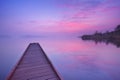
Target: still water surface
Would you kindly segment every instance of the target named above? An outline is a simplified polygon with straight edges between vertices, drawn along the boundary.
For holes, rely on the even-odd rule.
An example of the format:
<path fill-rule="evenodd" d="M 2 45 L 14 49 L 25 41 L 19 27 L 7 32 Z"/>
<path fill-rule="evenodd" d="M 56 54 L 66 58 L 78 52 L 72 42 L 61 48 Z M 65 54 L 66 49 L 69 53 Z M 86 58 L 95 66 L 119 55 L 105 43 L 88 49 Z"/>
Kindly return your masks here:
<path fill-rule="evenodd" d="M 5 78 L 16 63 L 20 58 L 27 47 L 29 43 L 34 42 L 39 42 L 42 47 L 50 59 L 61 76 L 64 80 L 120 80 L 120 48 L 118 48 L 115 46 L 111 44 L 107 45 L 103 43 L 95 44 L 94 42 L 90 41 L 83 41 L 79 38 L 15 38 L 1 38 L 0 41 L 0 80 L 4 80 Z"/>

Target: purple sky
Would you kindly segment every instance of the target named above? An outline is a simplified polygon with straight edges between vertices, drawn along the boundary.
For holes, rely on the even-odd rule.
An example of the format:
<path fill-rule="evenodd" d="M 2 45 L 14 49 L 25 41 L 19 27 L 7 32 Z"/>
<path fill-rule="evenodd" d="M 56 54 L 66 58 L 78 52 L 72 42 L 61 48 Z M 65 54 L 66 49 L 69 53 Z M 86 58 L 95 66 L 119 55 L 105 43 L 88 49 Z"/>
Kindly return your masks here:
<path fill-rule="evenodd" d="M 75 34 L 80 35 L 84 33 L 92 33 L 96 31 L 96 30 L 100 31 L 111 30 L 115 27 L 120 23 L 120 0 L 0 0 L 0 36 L 10 35 L 11 36 L 19 36 L 28 35 L 33 36 L 40 35 L 40 36 L 65 34 Z"/>

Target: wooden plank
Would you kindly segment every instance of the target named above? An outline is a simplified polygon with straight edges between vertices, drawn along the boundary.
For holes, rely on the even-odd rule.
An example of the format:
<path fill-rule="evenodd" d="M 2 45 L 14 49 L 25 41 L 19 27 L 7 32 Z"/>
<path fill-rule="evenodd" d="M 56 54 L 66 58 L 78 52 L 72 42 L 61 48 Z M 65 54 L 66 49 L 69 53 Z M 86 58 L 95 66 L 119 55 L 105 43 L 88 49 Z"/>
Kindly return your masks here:
<path fill-rule="evenodd" d="M 21 58 L 17 64 L 14 69 L 11 73 L 7 79 L 8 80 L 61 80 L 61 79 L 57 72 L 53 66 L 51 62 L 48 58 L 43 50 L 39 44 L 40 43 L 33 43 L 29 44 L 29 45 Z"/>
<path fill-rule="evenodd" d="M 20 65 L 16 67 L 19 68 L 28 68 L 32 66 L 38 66 L 38 65 L 42 67 L 47 66 L 49 66 L 49 64 L 28 64 L 24 65 Z"/>
<path fill-rule="evenodd" d="M 15 74 L 16 75 L 12 77 L 14 78 L 18 79 L 16 78 L 21 78 L 25 76 L 25 78 L 31 79 L 29 78 L 39 76 L 50 75 L 54 75 L 56 77 L 54 74 L 55 73 L 51 71 L 53 70 L 46 69 L 45 70 L 41 70 L 41 72 L 37 70 L 33 71 L 26 71 L 28 72 L 22 71 L 18 73 L 17 71 Z M 34 76 L 33 77 L 33 75 L 34 75 Z"/>

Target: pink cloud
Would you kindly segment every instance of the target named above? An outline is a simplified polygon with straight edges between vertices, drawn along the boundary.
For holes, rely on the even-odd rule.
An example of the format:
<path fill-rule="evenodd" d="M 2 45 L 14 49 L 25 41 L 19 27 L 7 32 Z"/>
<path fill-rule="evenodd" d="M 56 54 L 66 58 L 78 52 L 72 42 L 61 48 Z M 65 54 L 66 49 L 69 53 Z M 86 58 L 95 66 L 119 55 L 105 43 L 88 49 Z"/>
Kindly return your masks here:
<path fill-rule="evenodd" d="M 83 4 L 74 2 L 75 3 L 68 2 L 70 3 L 65 4 L 61 4 L 58 6 L 62 7 L 61 9 L 61 13 L 62 17 L 59 19 L 53 19 L 55 20 L 50 19 L 42 20 L 43 19 L 36 20 L 32 20 L 20 22 L 19 25 L 17 24 L 13 26 L 18 26 L 16 30 L 25 32 L 36 33 L 53 32 L 72 32 L 81 31 L 87 29 L 92 29 L 96 26 L 100 26 L 100 24 L 106 24 L 117 21 L 117 23 L 119 19 L 109 19 L 113 17 L 110 17 L 115 15 L 113 11 L 115 11 L 119 10 L 119 7 L 110 7 L 110 8 L 106 5 L 110 5 L 106 3 L 108 2 L 107 1 L 103 3 L 99 3 L 103 5 L 102 6 L 97 3 L 95 3 L 96 5 L 87 2 Z M 110 3 L 111 5 L 111 2 L 109 2 Z M 111 11 L 112 13 L 109 12 Z"/>

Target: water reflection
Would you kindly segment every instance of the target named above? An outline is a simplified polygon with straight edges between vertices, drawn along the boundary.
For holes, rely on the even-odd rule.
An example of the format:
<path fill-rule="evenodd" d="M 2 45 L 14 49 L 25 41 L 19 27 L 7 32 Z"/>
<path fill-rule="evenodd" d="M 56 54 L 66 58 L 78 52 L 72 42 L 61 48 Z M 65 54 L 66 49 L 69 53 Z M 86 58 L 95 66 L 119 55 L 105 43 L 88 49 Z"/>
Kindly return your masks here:
<path fill-rule="evenodd" d="M 106 46 L 106 45 L 102 43 L 97 45 L 92 42 L 89 42 L 83 41 L 78 38 L 57 38 L 59 39 L 53 38 L 30 38 L 28 39 L 6 39 L 0 40 L 0 55 L 1 53 L 0 60 L 0 80 L 4 80 L 5 78 L 5 77 L 15 64 L 19 59 L 22 54 L 30 42 L 39 42 L 46 53 L 54 65 L 57 70 L 63 78 L 65 80 L 120 80 L 120 75 L 119 77 L 120 71 L 120 57 L 119 59 L 120 53 L 119 55 L 120 49 L 115 47 L 111 45 Z M 16 45 L 13 45 L 14 44 Z"/>
<path fill-rule="evenodd" d="M 116 47 L 120 48 L 120 40 L 112 39 L 105 40 L 101 39 L 100 40 L 94 39 L 86 39 L 82 38 L 82 40 L 89 41 L 89 40 L 93 41 L 97 44 L 98 43 L 102 43 L 102 42 L 106 44 L 106 45 L 111 44 L 115 45 Z"/>

